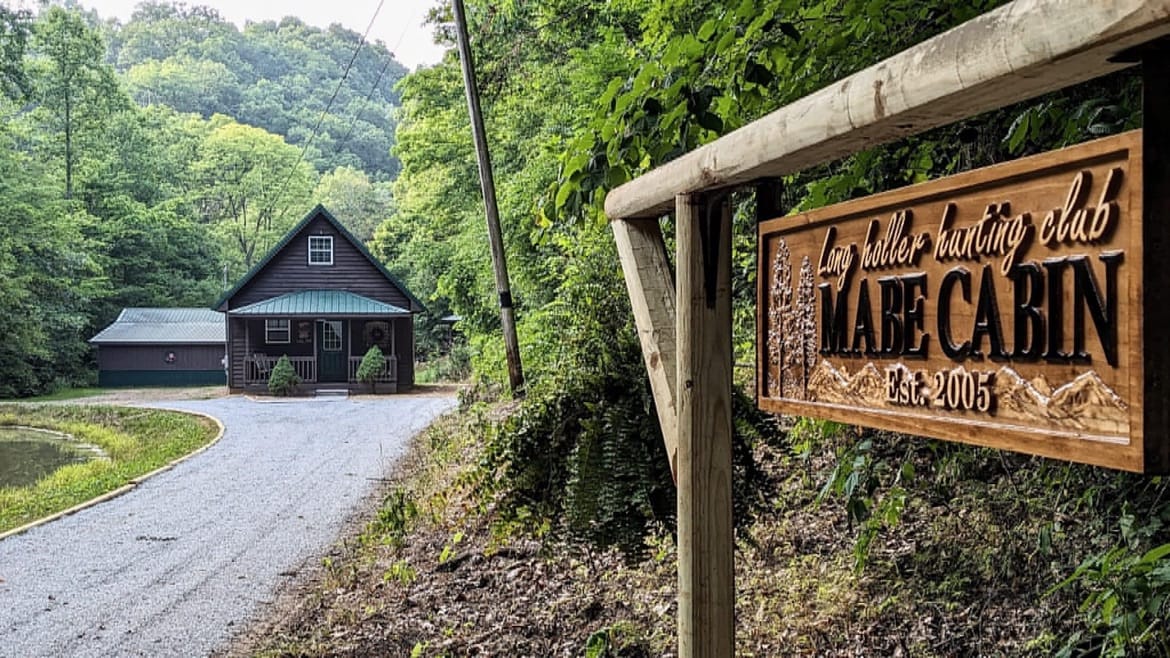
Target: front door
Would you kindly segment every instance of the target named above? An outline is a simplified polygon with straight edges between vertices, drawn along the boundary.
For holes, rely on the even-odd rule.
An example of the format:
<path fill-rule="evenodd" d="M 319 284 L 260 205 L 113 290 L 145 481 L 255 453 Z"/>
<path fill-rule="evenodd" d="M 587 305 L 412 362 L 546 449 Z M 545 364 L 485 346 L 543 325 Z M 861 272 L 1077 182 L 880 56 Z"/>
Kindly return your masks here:
<path fill-rule="evenodd" d="M 345 341 L 344 320 L 319 320 L 317 335 L 318 382 L 343 382 L 347 381 L 348 372 L 347 353 L 345 349 Z"/>

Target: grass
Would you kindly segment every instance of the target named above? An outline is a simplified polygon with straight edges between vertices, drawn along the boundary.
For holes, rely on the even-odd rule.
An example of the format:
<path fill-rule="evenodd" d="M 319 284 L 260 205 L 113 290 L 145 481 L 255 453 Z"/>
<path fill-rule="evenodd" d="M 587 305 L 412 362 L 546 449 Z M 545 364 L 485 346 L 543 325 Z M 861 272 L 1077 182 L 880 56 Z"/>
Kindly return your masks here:
<path fill-rule="evenodd" d="M 37 402 L 46 401 L 63 401 L 95 396 L 107 392 L 106 389 L 91 387 L 82 387 L 78 388 L 63 388 L 44 395 L 29 398 L 25 401 Z"/>
<path fill-rule="evenodd" d="M 2 404 L 0 408 L 0 426 L 19 425 L 54 430 L 71 434 L 79 440 L 102 448 L 111 458 L 66 466 L 30 486 L 22 487 L 0 487 L 0 533 L 66 509 L 116 489 L 139 477 L 207 444 L 217 435 L 218 427 L 209 419 L 176 412 L 111 406 L 69 406 L 65 405 L 37 406 Z"/>

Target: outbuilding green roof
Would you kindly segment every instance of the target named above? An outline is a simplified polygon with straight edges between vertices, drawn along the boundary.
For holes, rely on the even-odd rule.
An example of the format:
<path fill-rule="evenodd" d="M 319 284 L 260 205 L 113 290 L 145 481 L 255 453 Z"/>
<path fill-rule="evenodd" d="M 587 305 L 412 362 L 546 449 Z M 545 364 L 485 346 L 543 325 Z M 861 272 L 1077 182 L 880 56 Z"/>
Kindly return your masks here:
<path fill-rule="evenodd" d="M 223 314 L 210 310 L 195 308 L 125 308 L 116 320 L 88 341 L 94 345 L 170 344 L 224 344 L 226 335 Z"/>
<path fill-rule="evenodd" d="M 411 311 L 400 307 L 361 296 L 347 291 L 335 290 L 306 290 L 289 293 L 261 301 L 229 311 L 229 315 L 278 316 L 411 316 Z"/>

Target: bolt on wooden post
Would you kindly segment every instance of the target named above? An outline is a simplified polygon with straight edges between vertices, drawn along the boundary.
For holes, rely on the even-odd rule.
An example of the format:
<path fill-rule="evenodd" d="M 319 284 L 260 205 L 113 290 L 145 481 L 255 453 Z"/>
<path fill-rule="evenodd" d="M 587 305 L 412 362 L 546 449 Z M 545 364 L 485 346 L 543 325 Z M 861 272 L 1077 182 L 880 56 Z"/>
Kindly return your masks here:
<path fill-rule="evenodd" d="M 677 467 L 678 496 L 679 604 L 678 629 L 680 658 L 725 658 L 734 655 L 734 584 L 731 482 L 732 383 L 731 296 L 731 211 L 727 196 L 679 195 L 677 201 L 678 286 L 677 319 L 678 460 Z"/>

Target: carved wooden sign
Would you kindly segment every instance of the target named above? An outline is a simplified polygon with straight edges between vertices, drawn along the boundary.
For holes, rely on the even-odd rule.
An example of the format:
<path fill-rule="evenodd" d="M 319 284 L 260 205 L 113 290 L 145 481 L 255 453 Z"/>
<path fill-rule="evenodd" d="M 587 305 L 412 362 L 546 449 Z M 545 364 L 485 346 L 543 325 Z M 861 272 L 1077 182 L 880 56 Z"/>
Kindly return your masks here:
<path fill-rule="evenodd" d="M 1143 258 L 1141 132 L 1137 131 L 759 224 L 758 398 L 764 410 L 821 418 L 1137 471 L 1164 467 L 1152 464 L 1143 441 L 1143 331 L 1170 331 L 1170 327 L 1143 327 L 1141 310 Z"/>

